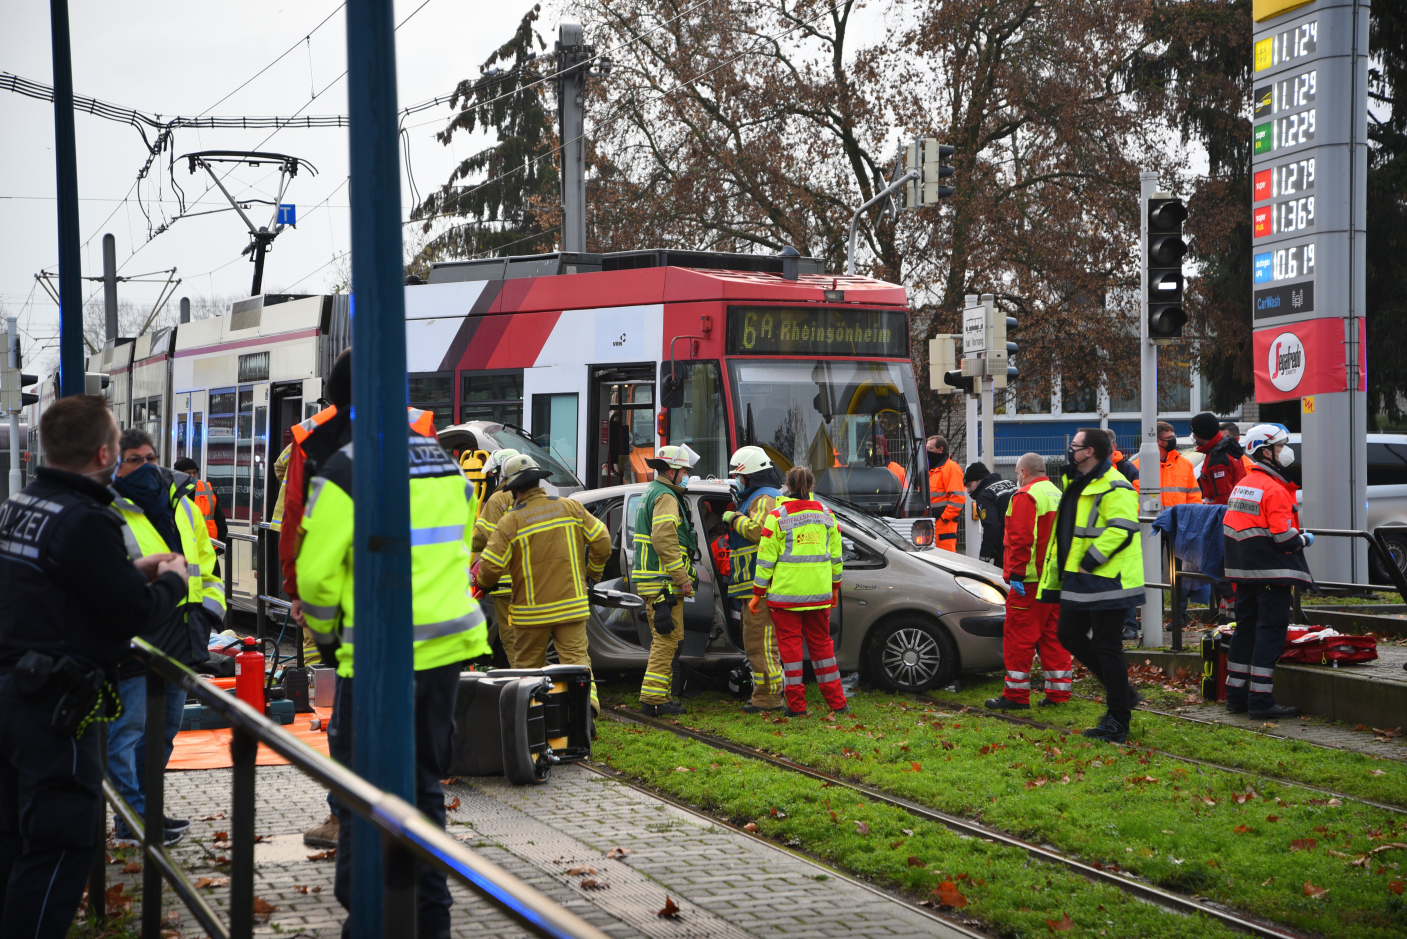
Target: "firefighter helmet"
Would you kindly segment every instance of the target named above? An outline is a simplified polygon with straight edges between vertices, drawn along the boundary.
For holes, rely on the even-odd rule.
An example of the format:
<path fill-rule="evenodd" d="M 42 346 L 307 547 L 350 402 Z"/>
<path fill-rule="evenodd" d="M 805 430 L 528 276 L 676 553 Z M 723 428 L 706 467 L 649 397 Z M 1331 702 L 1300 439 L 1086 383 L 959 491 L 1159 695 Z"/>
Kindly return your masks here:
<path fill-rule="evenodd" d="M 665 471 L 673 469 L 691 469 L 699 459 L 699 455 L 686 444 L 680 445 L 669 445 L 659 448 L 655 456 L 646 460 L 646 464 L 653 469 L 660 471 Z"/>
<path fill-rule="evenodd" d="M 773 463 L 765 451 L 759 446 L 745 446 L 738 449 L 729 460 L 728 473 L 734 475 L 748 476 L 774 467 Z"/>
<path fill-rule="evenodd" d="M 518 454 L 508 458 L 501 467 L 502 485 L 511 491 L 519 491 L 549 477 L 551 473 L 540 468 L 535 459 L 525 454 Z"/>
<path fill-rule="evenodd" d="M 511 448 L 501 448 L 493 451 L 483 465 L 483 473 L 489 474 L 501 472 L 505 463 L 512 457 L 519 455 L 519 451 Z"/>

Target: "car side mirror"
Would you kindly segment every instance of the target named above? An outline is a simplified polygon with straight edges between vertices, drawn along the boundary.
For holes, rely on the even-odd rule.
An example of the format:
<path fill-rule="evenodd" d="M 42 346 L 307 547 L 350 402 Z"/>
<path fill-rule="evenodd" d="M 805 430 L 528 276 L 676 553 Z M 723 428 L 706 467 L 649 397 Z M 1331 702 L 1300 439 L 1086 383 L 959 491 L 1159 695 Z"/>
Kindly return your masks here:
<path fill-rule="evenodd" d="M 911 529 L 910 536 L 913 544 L 920 548 L 932 547 L 935 542 L 935 527 L 933 519 L 929 518 L 915 519 Z"/>

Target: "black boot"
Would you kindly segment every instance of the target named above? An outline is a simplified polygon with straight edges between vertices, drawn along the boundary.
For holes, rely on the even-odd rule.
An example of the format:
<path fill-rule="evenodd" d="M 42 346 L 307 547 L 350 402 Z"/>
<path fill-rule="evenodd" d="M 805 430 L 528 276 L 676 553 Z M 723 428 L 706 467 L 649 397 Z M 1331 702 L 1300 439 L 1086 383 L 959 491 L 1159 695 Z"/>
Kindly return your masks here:
<path fill-rule="evenodd" d="M 641 711 L 645 716 L 655 718 L 684 714 L 686 710 L 682 705 L 671 701 L 658 704 L 652 704 L 642 703 L 640 707 Z"/>
<path fill-rule="evenodd" d="M 1262 720 L 1299 717 L 1302 712 L 1300 708 L 1292 706 L 1284 706 L 1273 703 L 1270 707 L 1261 709 L 1253 709 L 1249 710 L 1249 716 L 1255 719 Z"/>
<path fill-rule="evenodd" d="M 1030 706 L 1026 703 L 1020 703 L 1008 698 L 1004 695 L 997 696 L 999 697 L 990 698 L 985 701 L 985 707 L 989 709 L 998 710 L 1028 710 Z"/>

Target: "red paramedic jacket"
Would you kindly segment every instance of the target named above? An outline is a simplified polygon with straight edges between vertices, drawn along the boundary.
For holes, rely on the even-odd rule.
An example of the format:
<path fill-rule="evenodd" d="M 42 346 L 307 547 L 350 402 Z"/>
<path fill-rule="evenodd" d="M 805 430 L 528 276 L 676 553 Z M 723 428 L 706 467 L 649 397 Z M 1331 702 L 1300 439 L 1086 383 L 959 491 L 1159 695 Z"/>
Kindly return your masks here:
<path fill-rule="evenodd" d="M 1279 474 L 1263 463 L 1256 462 L 1231 492 L 1224 519 L 1225 576 L 1229 581 L 1287 585 L 1314 583 L 1303 552 L 1306 542 L 1299 529 L 1292 486 Z"/>
<path fill-rule="evenodd" d="M 1009 583 L 1015 580 L 1039 583 L 1049 540 L 1057 515 L 1054 511 L 1037 516 L 1037 503 L 1029 492 L 1030 486 L 1041 481 L 1048 481 L 1048 477 L 1042 475 L 1019 489 L 1012 495 L 1004 532 L 1005 551 L 1003 577 Z M 1034 558 L 1034 578 L 1025 576 Z"/>

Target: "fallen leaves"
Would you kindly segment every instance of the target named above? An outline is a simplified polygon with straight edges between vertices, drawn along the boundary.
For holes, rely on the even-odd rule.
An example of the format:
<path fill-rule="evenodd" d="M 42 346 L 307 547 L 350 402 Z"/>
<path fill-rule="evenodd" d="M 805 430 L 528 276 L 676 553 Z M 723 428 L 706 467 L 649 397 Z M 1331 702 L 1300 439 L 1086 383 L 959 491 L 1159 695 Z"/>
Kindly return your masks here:
<path fill-rule="evenodd" d="M 1246 834 L 1255 833 L 1256 830 L 1244 824 L 1242 824 L 1233 829 L 1236 834 Z"/>
<path fill-rule="evenodd" d="M 333 860 L 336 856 L 336 848 L 333 848 L 307 856 L 307 860 L 314 861 Z"/>
<path fill-rule="evenodd" d="M 596 868 L 584 865 L 582 865 L 568 869 L 567 873 L 571 876 L 597 874 L 598 872 Z"/>
<path fill-rule="evenodd" d="M 856 828 L 856 833 L 863 836 L 870 834 L 870 828 L 866 822 L 858 820 L 855 822 Z"/>
<path fill-rule="evenodd" d="M 226 819 L 227 815 L 225 811 L 221 811 L 216 813 L 196 818 L 196 821 L 207 822 Z"/>
<path fill-rule="evenodd" d="M 219 887 L 229 886 L 230 882 L 230 878 L 222 878 L 202 877 L 197 880 L 194 885 L 196 889 L 209 889 Z"/>
<path fill-rule="evenodd" d="M 968 903 L 967 898 L 962 894 L 953 881 L 944 879 L 932 893 L 940 906 L 958 909 L 966 907 Z"/>
<path fill-rule="evenodd" d="M 632 853 L 631 850 L 623 847 L 616 846 L 611 848 L 606 855 L 607 859 L 621 859 Z"/>
<path fill-rule="evenodd" d="M 605 889 L 609 887 L 609 884 L 603 880 L 592 877 L 586 877 L 580 882 L 580 886 L 584 889 Z"/>
<path fill-rule="evenodd" d="M 922 768 L 920 763 L 915 761 L 910 761 L 910 765 L 913 772 L 921 772 Z"/>
<path fill-rule="evenodd" d="M 445 807 L 446 811 L 452 812 L 457 810 L 460 808 L 461 802 L 460 798 L 456 796 L 452 801 L 446 802 Z"/>
<path fill-rule="evenodd" d="M 1154 784 L 1158 782 L 1158 779 L 1149 775 L 1145 775 L 1141 776 L 1128 777 L 1128 782 L 1135 785 L 1150 784 Z"/>
<path fill-rule="evenodd" d="M 1318 898 L 1329 892 L 1327 888 L 1318 887 L 1307 880 L 1303 887 L 1303 895 L 1310 898 Z"/>
<path fill-rule="evenodd" d="M 749 822 L 743 826 L 744 830 L 754 834 L 757 830 L 757 826 L 755 822 Z"/>
<path fill-rule="evenodd" d="M 657 917 L 670 918 L 677 918 L 681 912 L 679 906 L 674 902 L 672 898 L 667 896 L 665 904 L 663 908 L 657 912 Z"/>
<path fill-rule="evenodd" d="M 1051 932 L 1059 932 L 1070 931 L 1074 929 L 1074 923 L 1067 913 L 1062 912 L 1062 917 L 1059 921 L 1051 920 L 1046 920 L 1046 924 Z"/>
<path fill-rule="evenodd" d="M 1035 779 L 1029 780 L 1025 784 L 1025 788 L 1029 790 L 1043 787 L 1048 781 L 1045 776 L 1040 776 Z"/>
<path fill-rule="evenodd" d="M 143 870 L 143 866 L 141 862 L 133 860 L 127 863 L 123 868 L 123 874 L 130 874 L 141 873 Z"/>
<path fill-rule="evenodd" d="M 916 856 L 908 856 L 907 863 L 909 867 L 921 868 L 926 867 L 926 862 Z"/>
<path fill-rule="evenodd" d="M 229 836 L 227 831 L 216 831 L 211 839 L 215 842 L 229 842 Z"/>
<path fill-rule="evenodd" d="M 119 882 L 105 889 L 106 906 L 109 912 L 119 912 L 130 909 L 134 898 L 125 893 L 125 882 Z"/>
<path fill-rule="evenodd" d="M 1307 851 L 1312 851 L 1317 847 L 1318 841 L 1311 837 L 1292 840 L 1290 844 L 1290 852 Z"/>
<path fill-rule="evenodd" d="M 261 898 L 256 896 L 252 902 L 253 911 L 256 916 L 267 916 L 280 909 L 280 908 L 269 903 Z"/>
<path fill-rule="evenodd" d="M 1279 822 L 1279 816 L 1272 814 L 1266 816 L 1266 821 L 1272 823 Z"/>
<path fill-rule="evenodd" d="M 677 766 L 674 771 L 677 773 L 689 773 L 696 772 L 696 769 L 690 767 L 682 766 Z"/>
<path fill-rule="evenodd" d="M 1388 889 L 1395 894 L 1402 895 L 1404 891 L 1404 882 L 1401 880 L 1393 880 L 1388 882 Z"/>

